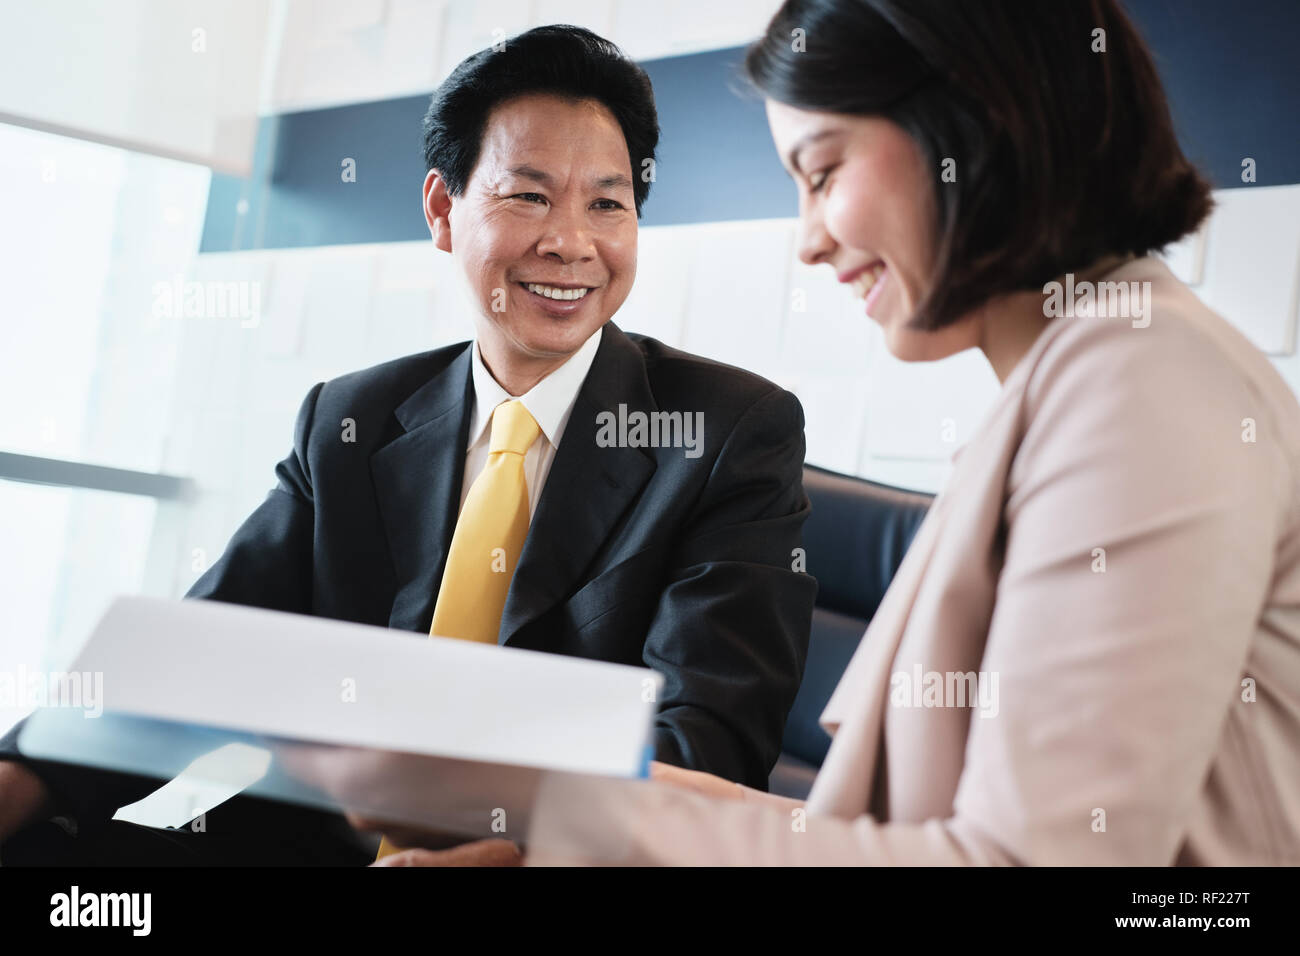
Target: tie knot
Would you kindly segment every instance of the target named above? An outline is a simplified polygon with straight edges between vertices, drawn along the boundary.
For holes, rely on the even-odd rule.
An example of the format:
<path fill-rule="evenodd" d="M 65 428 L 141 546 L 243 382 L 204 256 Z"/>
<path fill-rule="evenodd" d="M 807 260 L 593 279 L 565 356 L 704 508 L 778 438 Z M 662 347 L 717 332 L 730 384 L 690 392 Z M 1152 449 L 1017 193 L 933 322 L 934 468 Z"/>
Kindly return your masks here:
<path fill-rule="evenodd" d="M 490 446 L 490 453 L 505 452 L 524 455 L 540 433 L 540 427 L 524 405 L 519 400 L 511 400 L 498 405 L 493 412 L 491 427 Z"/>

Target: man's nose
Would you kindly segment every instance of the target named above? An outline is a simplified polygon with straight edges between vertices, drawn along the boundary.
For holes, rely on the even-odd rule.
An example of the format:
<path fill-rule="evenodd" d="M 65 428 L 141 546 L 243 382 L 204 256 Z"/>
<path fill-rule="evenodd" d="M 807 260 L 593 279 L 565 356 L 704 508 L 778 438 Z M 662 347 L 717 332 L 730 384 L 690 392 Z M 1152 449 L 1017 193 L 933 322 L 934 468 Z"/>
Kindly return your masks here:
<path fill-rule="evenodd" d="M 592 258 L 595 252 L 592 236 L 585 219 L 585 210 L 576 210 L 554 206 L 546 218 L 543 234 L 537 245 L 538 254 L 542 256 L 555 256 L 565 263 Z"/>

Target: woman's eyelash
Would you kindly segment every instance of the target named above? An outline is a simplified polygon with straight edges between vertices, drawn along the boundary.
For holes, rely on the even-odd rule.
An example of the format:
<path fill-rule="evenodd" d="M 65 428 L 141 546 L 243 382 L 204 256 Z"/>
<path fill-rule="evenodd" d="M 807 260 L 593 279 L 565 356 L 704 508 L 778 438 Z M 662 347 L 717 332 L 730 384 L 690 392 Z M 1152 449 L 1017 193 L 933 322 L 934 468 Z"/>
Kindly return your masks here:
<path fill-rule="evenodd" d="M 824 170 L 809 174 L 808 179 L 810 192 L 818 192 L 825 184 L 831 173 L 836 168 L 832 166 Z"/>

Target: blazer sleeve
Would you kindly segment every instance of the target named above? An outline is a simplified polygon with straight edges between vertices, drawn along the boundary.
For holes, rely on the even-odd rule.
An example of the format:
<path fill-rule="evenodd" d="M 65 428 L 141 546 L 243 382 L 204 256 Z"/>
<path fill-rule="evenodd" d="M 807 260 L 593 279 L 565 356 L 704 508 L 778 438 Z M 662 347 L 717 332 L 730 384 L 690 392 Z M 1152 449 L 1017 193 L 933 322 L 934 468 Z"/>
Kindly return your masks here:
<path fill-rule="evenodd" d="M 317 397 L 322 386 L 318 383 L 308 394 L 297 415 L 292 452 L 276 466 L 277 486 L 236 531 L 219 561 L 206 571 L 188 591 L 186 598 L 203 598 L 308 614 L 311 595 L 313 520 L 312 487 L 307 462 L 307 446 Z M 118 809 L 143 799 L 165 782 L 156 778 L 23 757 L 16 741 L 25 723 L 25 719 L 0 738 L 0 760 L 16 760 L 27 764 L 51 790 L 57 816 L 71 817 L 79 831 L 107 823 Z M 177 754 L 175 775 L 204 751 Z"/>
<path fill-rule="evenodd" d="M 686 534 L 674 551 L 668 585 L 661 596 L 645 640 L 643 661 L 666 678 L 655 730 L 655 756 L 663 762 L 707 772 L 762 790 L 781 750 L 784 725 L 802 677 L 816 589 L 815 579 L 793 568 L 810 507 L 801 482 L 804 448 L 802 408 L 791 393 L 775 388 L 756 401 L 739 419 L 715 460 L 706 487 L 685 524 Z"/>
<path fill-rule="evenodd" d="M 1244 661 L 1270 586 L 1275 542 L 1294 484 L 1276 423 L 1246 377 L 1205 340 L 1112 324 L 1102 331 L 1069 333 L 1032 374 L 1024 398 L 1025 424 L 1004 507 L 1005 553 L 981 668 L 999 676 L 997 714 L 988 719 L 973 714 L 951 815 L 918 823 L 801 814 L 799 808 L 715 800 L 657 782 L 548 780 L 530 836 L 531 863 L 1168 865 L 1176 860 L 1232 708 L 1250 707 L 1240 693 Z M 1243 440 L 1242 420 L 1255 419 L 1256 441 Z"/>

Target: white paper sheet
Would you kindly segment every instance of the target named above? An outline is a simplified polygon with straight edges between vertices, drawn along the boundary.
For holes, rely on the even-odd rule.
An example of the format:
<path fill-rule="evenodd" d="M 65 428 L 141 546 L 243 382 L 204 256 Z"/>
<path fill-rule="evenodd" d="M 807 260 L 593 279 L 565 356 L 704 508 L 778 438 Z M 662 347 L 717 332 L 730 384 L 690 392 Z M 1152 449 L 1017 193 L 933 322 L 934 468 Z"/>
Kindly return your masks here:
<path fill-rule="evenodd" d="M 103 711 L 309 742 L 385 750 L 515 766 L 633 777 L 641 770 L 662 678 L 651 670 L 519 649 L 424 636 L 375 627 L 201 600 L 170 601 L 124 596 L 110 606 L 70 670 L 103 674 Z"/>

